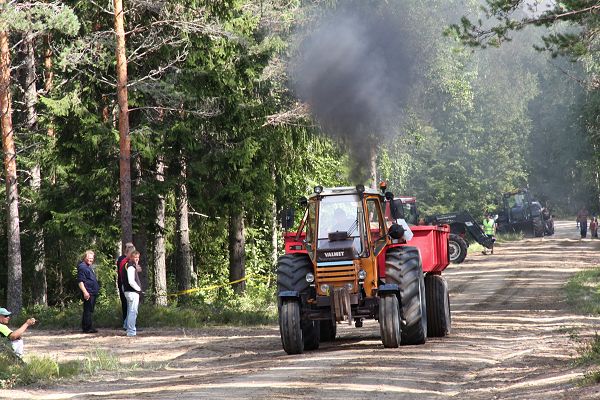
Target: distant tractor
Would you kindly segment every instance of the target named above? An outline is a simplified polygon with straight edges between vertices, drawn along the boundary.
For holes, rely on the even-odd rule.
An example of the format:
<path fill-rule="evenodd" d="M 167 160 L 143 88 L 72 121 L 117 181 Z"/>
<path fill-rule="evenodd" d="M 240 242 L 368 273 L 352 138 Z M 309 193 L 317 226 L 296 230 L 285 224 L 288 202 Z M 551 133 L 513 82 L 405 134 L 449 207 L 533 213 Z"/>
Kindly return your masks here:
<path fill-rule="evenodd" d="M 499 232 L 511 232 L 520 231 L 526 233 L 531 233 L 533 236 L 540 237 L 554 234 L 554 222 L 549 210 L 542 206 L 538 201 L 534 200 L 530 193 L 527 189 L 520 189 L 502 194 L 502 202 L 501 207 L 498 211 L 498 218 L 497 220 Z"/>
<path fill-rule="evenodd" d="M 402 206 L 382 184 L 381 191 L 358 186 L 352 187 L 324 188 L 318 185 L 311 196 L 300 203 L 305 209 L 298 230 L 284 234 L 286 254 L 279 258 L 277 273 L 279 324 L 283 349 L 289 354 L 298 354 L 319 348 L 319 343 L 335 340 L 338 322 L 361 327 L 365 318 L 379 320 L 381 337 L 384 347 L 393 348 L 403 345 L 424 344 L 428 336 L 442 337 L 449 333 L 451 325 L 448 285 L 440 273 L 448 266 L 447 247 L 449 228 L 436 226 L 420 227 L 414 231 L 413 246 L 408 246 L 403 239 L 404 229 L 395 221 L 402 216 Z M 293 219 L 288 212 L 286 230 Z"/>
<path fill-rule="evenodd" d="M 450 229 L 449 241 L 448 245 L 449 249 L 449 261 L 457 264 L 463 262 L 467 255 L 467 250 L 471 242 L 474 241 L 489 249 L 493 249 L 494 240 L 486 235 L 477 221 L 466 211 L 454 212 L 434 215 L 423 218 L 422 222 L 429 225 L 448 225 Z M 398 197 L 402 202 L 407 222 L 417 224 L 420 218 L 416 203 L 416 197 Z"/>

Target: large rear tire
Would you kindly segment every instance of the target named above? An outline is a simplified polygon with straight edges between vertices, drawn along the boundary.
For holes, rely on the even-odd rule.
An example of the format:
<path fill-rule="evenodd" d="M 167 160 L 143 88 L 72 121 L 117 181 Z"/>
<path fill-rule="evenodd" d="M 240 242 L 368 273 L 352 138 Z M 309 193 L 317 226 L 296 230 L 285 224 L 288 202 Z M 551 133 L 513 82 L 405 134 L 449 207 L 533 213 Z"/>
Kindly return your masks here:
<path fill-rule="evenodd" d="M 448 244 L 449 250 L 449 261 L 456 264 L 462 263 L 465 259 L 467 255 L 467 251 L 468 247 L 467 242 L 460 235 L 451 233 L 449 236 L 449 240 Z"/>
<path fill-rule="evenodd" d="M 380 297 L 379 310 L 379 320 L 381 336 L 384 347 L 389 348 L 397 348 L 401 342 L 400 318 L 398 297 L 394 294 L 387 294 Z"/>
<path fill-rule="evenodd" d="M 337 330 L 337 324 L 330 320 L 320 320 L 320 342 L 327 342 L 334 341 L 336 336 Z"/>
<path fill-rule="evenodd" d="M 298 300 L 288 299 L 284 299 L 279 309 L 279 318 L 280 332 L 283 348 L 287 354 L 301 354 L 304 350 L 304 344 L 301 324 L 300 307 Z"/>
<path fill-rule="evenodd" d="M 414 247 L 404 246 L 388 250 L 386 257 L 386 283 L 394 283 L 399 286 L 400 294 L 400 317 L 406 324 L 402 326 L 401 339 L 401 345 L 411 345 L 422 344 L 426 342 L 427 334 L 427 317 L 424 279 L 419 251 Z"/>
<path fill-rule="evenodd" d="M 451 327 L 451 319 L 449 295 L 447 281 L 440 275 L 427 275 L 425 278 L 425 289 L 427 298 L 428 330 L 429 337 L 445 337 L 450 333 Z"/>
<path fill-rule="evenodd" d="M 313 266 L 311 261 L 307 254 L 299 253 L 294 254 L 286 254 L 278 258 L 277 281 L 277 285 L 278 293 L 284 291 L 296 291 L 301 294 L 307 292 L 309 288 L 309 284 L 306 280 L 306 274 L 313 271 Z"/>

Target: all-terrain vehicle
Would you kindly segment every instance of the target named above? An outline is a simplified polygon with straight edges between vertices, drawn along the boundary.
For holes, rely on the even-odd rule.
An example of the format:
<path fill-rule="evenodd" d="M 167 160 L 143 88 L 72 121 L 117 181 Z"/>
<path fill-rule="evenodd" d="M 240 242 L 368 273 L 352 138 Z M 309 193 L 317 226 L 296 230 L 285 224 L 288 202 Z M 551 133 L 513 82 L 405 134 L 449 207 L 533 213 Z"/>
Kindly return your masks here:
<path fill-rule="evenodd" d="M 521 231 L 525 233 L 530 233 L 537 237 L 554 234 L 554 224 L 552 216 L 548 209 L 542 206 L 538 201 L 534 200 L 530 193 L 527 189 L 520 189 L 502 194 L 502 202 L 501 207 L 498 212 L 498 231 L 501 232 Z"/>
<path fill-rule="evenodd" d="M 383 347 L 424 344 L 428 336 L 446 336 L 450 330 L 451 323 L 448 285 L 440 273 L 448 266 L 447 251 L 448 227 L 428 226 L 416 230 L 410 246 L 403 241 L 404 229 L 396 221 L 401 216 L 402 206 L 382 184 L 381 192 L 358 185 L 354 187 L 324 188 L 318 185 L 311 196 L 301 202 L 305 210 L 297 231 L 284 234 L 286 254 L 279 258 L 277 273 L 279 324 L 283 349 L 289 354 L 297 354 L 318 348 L 320 342 L 335 340 L 338 323 L 346 323 L 361 327 L 364 319 L 375 319 L 379 321 Z"/>

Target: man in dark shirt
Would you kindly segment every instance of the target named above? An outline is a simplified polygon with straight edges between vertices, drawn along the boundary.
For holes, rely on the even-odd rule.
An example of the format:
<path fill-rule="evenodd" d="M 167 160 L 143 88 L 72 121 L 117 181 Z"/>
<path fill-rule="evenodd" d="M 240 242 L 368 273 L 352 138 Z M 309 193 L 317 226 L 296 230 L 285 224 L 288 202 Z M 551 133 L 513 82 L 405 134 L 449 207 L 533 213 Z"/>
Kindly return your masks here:
<path fill-rule="evenodd" d="M 95 333 L 98 331 L 93 326 L 92 319 L 92 315 L 94 311 L 96 299 L 99 292 L 99 285 L 96 276 L 92 267 L 95 255 L 93 251 L 88 250 L 84 253 L 84 257 L 77 268 L 77 276 L 78 284 L 83 296 L 83 304 L 82 331 L 85 333 Z"/>

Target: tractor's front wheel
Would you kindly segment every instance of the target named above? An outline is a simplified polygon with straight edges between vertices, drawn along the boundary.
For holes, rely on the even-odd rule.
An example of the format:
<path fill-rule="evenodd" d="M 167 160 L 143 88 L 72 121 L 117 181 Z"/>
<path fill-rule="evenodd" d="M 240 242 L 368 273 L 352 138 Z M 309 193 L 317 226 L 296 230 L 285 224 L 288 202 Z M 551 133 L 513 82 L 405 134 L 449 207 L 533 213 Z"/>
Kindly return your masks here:
<path fill-rule="evenodd" d="M 468 247 L 467 242 L 460 235 L 451 233 L 449 239 L 448 245 L 449 249 L 449 261 L 456 264 L 462 263 L 465 259 L 467 255 L 467 251 Z"/>
<path fill-rule="evenodd" d="M 306 296 L 309 286 L 306 280 L 306 274 L 312 271 L 312 263 L 307 254 L 291 254 L 281 256 L 278 261 L 277 278 L 278 293 L 289 291 L 290 292 L 297 292 L 300 298 L 286 298 L 282 299 L 279 307 L 279 321 L 281 338 L 284 350 L 289 354 L 298 354 L 303 353 L 304 349 L 310 350 L 318 348 L 319 340 L 319 325 L 313 321 L 301 319 L 302 311 L 301 297 Z"/>
<path fill-rule="evenodd" d="M 283 299 L 279 311 L 279 317 L 280 333 L 283 347 L 287 354 L 301 354 L 304 350 L 304 345 L 301 322 L 300 305 L 298 301 L 293 299 Z"/>
<path fill-rule="evenodd" d="M 384 347 L 389 348 L 396 348 L 400 345 L 401 339 L 400 318 L 400 314 L 398 298 L 395 294 L 387 294 L 380 297 L 379 312 L 379 320 L 381 336 Z"/>
<path fill-rule="evenodd" d="M 401 345 L 411 345 L 422 344 L 426 342 L 427 334 L 427 319 L 424 280 L 420 256 L 418 249 L 414 247 L 403 246 L 388 250 L 386 257 L 386 283 L 394 283 L 398 285 L 400 292 L 400 315 L 405 324 L 402 328 L 401 341 Z"/>
<path fill-rule="evenodd" d="M 440 275 L 427 275 L 425 278 L 425 288 L 427 299 L 428 329 L 428 337 L 443 337 L 448 335 L 451 329 L 451 322 L 450 305 L 447 281 Z"/>
<path fill-rule="evenodd" d="M 320 320 L 320 342 L 327 342 L 334 341 L 336 336 L 337 330 L 337 324 L 330 320 Z"/>

